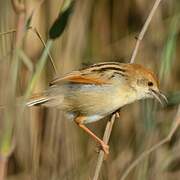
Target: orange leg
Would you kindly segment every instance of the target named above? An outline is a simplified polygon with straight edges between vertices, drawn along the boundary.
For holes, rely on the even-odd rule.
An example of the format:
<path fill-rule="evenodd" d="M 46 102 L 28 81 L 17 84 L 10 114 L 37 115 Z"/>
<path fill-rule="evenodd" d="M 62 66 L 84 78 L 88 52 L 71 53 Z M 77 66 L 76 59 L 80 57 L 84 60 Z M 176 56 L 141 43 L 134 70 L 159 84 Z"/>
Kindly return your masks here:
<path fill-rule="evenodd" d="M 80 128 L 81 128 L 86 132 L 92 137 L 99 143 L 100 143 L 101 146 L 103 150 L 106 154 L 109 154 L 109 146 L 103 141 L 98 137 L 89 129 L 83 124 L 82 124 L 86 117 L 84 116 L 80 116 L 76 118 L 75 121 Z"/>

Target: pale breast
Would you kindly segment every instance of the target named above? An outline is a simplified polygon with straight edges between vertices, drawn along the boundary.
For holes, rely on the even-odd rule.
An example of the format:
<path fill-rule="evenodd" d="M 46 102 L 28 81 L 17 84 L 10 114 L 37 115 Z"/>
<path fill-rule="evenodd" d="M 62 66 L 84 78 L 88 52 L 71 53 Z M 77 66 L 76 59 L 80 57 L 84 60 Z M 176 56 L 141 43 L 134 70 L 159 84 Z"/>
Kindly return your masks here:
<path fill-rule="evenodd" d="M 126 104 L 130 103 L 128 100 L 128 96 L 130 95 L 125 92 L 129 92 L 125 89 L 121 89 L 123 88 L 118 85 L 117 86 L 110 84 L 104 85 L 77 84 L 72 84 L 66 84 L 59 88 L 53 87 L 49 92 L 49 96 L 51 93 L 57 97 L 57 98 L 53 98 L 53 103 L 55 104 L 56 103 L 59 108 L 72 114 L 75 116 L 80 115 L 84 115 L 89 117 L 89 121 L 96 121 L 112 113 L 118 109 Z M 63 101 L 60 102 L 58 99 L 60 94 L 63 94 Z"/>
<path fill-rule="evenodd" d="M 126 93 L 122 93 L 121 88 L 119 88 L 119 86 L 116 87 L 112 85 L 102 85 L 104 86 L 98 85 L 100 86 L 94 85 L 81 85 L 74 87 L 66 86 L 66 92 L 64 98 L 64 107 L 66 107 L 68 111 L 72 111 L 77 112 L 84 115 L 95 115 L 93 114 L 104 116 L 109 114 L 115 111 L 119 108 L 128 103 L 130 102 L 127 102 L 128 94 L 126 96 Z"/>

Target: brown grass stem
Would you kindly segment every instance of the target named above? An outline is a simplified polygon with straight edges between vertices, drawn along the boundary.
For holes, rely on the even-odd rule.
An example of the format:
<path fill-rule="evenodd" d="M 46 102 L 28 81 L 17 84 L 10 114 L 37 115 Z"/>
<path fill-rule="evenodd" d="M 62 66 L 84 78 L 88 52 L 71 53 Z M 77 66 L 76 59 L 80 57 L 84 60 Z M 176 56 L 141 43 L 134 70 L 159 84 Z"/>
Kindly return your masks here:
<path fill-rule="evenodd" d="M 4 180 L 6 176 L 6 175 L 7 167 L 6 169 L 7 165 L 7 161 L 8 163 L 6 156 L 5 158 L 1 158 L 0 161 L 0 180 Z"/>
<path fill-rule="evenodd" d="M 10 155 L 12 154 L 13 138 L 14 110 L 12 106 L 12 102 L 15 101 L 16 88 L 17 84 L 19 65 L 19 59 L 16 53 L 19 48 L 21 48 L 23 40 L 25 34 L 24 30 L 25 20 L 25 16 L 26 10 L 25 6 L 18 1 L 16 0 L 12 0 L 11 2 L 15 12 L 16 12 L 17 16 L 17 21 L 16 25 L 17 29 L 16 34 L 16 38 L 14 44 L 16 50 L 12 57 L 11 68 L 10 72 L 11 72 L 9 79 L 9 87 L 11 87 L 9 90 L 9 94 L 8 105 L 7 107 L 11 110 L 8 112 L 6 112 L 5 125 L 3 136 L 1 140 L 0 151 L 1 160 L 0 161 L 0 169 L 1 167 L 0 174 L 0 180 L 2 180 L 6 179 L 6 175 L 7 165 L 9 158 Z"/>
<path fill-rule="evenodd" d="M 43 45 L 45 49 L 47 49 L 46 44 L 41 35 L 36 28 L 30 28 L 30 30 L 32 30 L 38 37 Z M 49 49 L 48 52 L 47 52 L 50 59 L 50 61 L 54 70 L 56 76 L 58 76 L 59 75 L 58 70 L 55 64 L 50 52 L 49 53 Z"/>
<path fill-rule="evenodd" d="M 106 127 L 103 138 L 103 141 L 107 144 L 108 144 L 112 129 L 114 122 L 116 118 L 116 116 L 120 116 L 118 115 L 120 114 L 116 113 L 112 115 L 111 119 L 107 122 Z M 99 176 L 101 168 L 104 158 L 105 153 L 104 152 L 103 150 L 100 150 L 98 157 L 98 158 L 96 166 L 94 175 L 93 180 L 97 180 Z"/>
<path fill-rule="evenodd" d="M 11 0 L 12 5 L 15 12 L 18 14 L 24 13 L 26 9 L 24 3 L 22 3 L 18 0 Z"/>
<path fill-rule="evenodd" d="M 146 20 L 139 35 L 138 35 L 135 47 L 132 54 L 130 61 L 130 63 L 134 63 L 139 47 L 142 40 L 144 36 L 151 21 L 153 16 L 161 1 L 162 0 L 156 0 Z"/>
<path fill-rule="evenodd" d="M 139 48 L 140 43 L 142 40 L 152 19 L 153 16 L 161 1 L 162 0 L 156 0 L 146 20 L 138 37 L 137 36 L 137 41 L 131 58 L 130 63 L 134 63 L 135 59 L 136 56 Z M 111 120 L 107 123 L 105 132 L 103 137 L 103 141 L 106 143 L 108 143 L 109 139 L 111 133 L 115 118 L 116 114 L 113 114 Z M 97 180 L 99 176 L 101 167 L 103 162 L 104 156 L 104 152 L 101 150 L 98 157 L 97 163 L 93 180 Z M 154 147 L 149 150 L 143 154 L 142 155 L 142 159 L 148 154 L 156 149 L 167 141 L 165 138 L 163 141 L 162 141 Z M 135 163 L 136 165 L 136 162 L 135 162 L 128 168 L 131 172 L 131 168 L 133 168 L 133 164 Z M 124 174 L 125 176 L 126 178 L 126 174 Z M 128 171 L 127 174 L 129 173 Z"/>
<path fill-rule="evenodd" d="M 180 105 L 179 105 L 176 116 L 175 115 L 173 126 L 172 124 L 171 130 L 168 135 L 167 137 L 166 137 L 158 143 L 153 146 L 149 149 L 145 151 L 132 163 L 131 164 L 124 173 L 121 178 L 121 180 L 125 180 L 131 171 L 146 157 L 151 153 L 156 150 L 163 145 L 171 140 L 172 137 L 179 126 L 180 124 Z"/>
<path fill-rule="evenodd" d="M 37 28 L 31 26 L 26 28 L 28 29 L 26 30 L 30 30 L 37 35 L 37 36 L 40 40 L 44 48 L 47 49 L 46 43 L 45 42 L 43 38 L 42 37 L 42 36 L 37 29 Z M 50 61 L 54 70 L 56 76 L 59 76 L 59 73 L 54 61 L 50 52 L 49 50 L 48 52 L 47 52 L 50 59 Z M 15 29 L 13 29 L 8 31 L 0 33 L 0 36 L 7 35 L 11 33 L 14 33 L 18 31 Z M 22 50 L 18 51 L 20 52 L 20 56 L 21 56 L 23 52 Z M 6 56 L 5 56 L 0 59 L 0 60 L 4 59 Z M 23 54 L 23 57 L 25 57 L 25 54 Z M 10 51 L 7 56 L 11 53 Z M 28 66 L 28 70 L 29 68 L 31 66 Z M 25 58 L 22 58 L 23 61 Z M 30 62 L 27 63 L 30 64 Z M 28 64 L 26 63 L 25 63 L 26 65 Z M 31 70 L 33 69 L 31 68 L 30 68 Z"/>

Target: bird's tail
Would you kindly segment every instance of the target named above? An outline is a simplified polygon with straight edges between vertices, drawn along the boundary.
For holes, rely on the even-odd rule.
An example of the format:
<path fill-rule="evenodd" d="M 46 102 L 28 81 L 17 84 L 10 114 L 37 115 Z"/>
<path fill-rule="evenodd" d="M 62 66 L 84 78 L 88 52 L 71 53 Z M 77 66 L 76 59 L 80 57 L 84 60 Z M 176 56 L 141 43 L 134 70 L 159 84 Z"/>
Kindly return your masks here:
<path fill-rule="evenodd" d="M 39 93 L 35 94 L 31 97 L 30 98 L 26 104 L 27 106 L 31 106 L 40 105 L 45 103 L 49 101 L 50 99 L 51 98 L 47 97 L 45 93 Z"/>

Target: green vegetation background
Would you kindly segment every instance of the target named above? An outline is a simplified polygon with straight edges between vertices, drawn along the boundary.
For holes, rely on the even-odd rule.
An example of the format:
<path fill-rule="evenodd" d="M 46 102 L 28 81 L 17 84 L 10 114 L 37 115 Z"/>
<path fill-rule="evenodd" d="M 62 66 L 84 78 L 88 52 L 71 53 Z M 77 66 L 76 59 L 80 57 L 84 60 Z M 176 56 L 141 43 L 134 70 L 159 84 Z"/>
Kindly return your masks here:
<path fill-rule="evenodd" d="M 47 55 L 48 51 L 44 49 L 36 34 L 30 29 L 24 29 L 21 45 L 17 44 L 16 32 L 0 35 L 0 104 L 5 105 L 0 111 L 0 153 L 1 159 L 5 158 L 9 161 L 4 165 L 7 169 L 7 180 L 79 180 L 92 179 L 98 155 L 96 151 L 97 146 L 91 138 L 76 126 L 76 124 L 66 120 L 62 113 L 55 109 L 38 107 L 28 108 L 23 106 L 21 98 L 43 90 L 48 87 L 48 82 L 57 76 Z M 166 136 L 170 130 L 180 99 L 180 10 L 180 2 L 176 0 L 163 0 L 155 14 L 142 42 L 135 62 L 152 69 L 159 77 L 161 89 L 168 97 L 169 103 L 167 107 L 162 107 L 152 100 L 140 101 L 122 108 L 120 118 L 116 120 L 110 140 L 110 154 L 102 167 L 99 180 L 118 180 L 136 157 Z M 136 42 L 135 38 L 139 33 L 155 1 L 141 0 L 77 0 L 74 9 L 67 26 L 61 37 L 53 41 L 48 39 L 48 31 L 59 14 L 68 4 L 69 0 L 45 0 L 42 5 L 38 6 L 38 1 L 32 0 L 22 1 L 26 8 L 26 18 L 30 17 L 32 10 L 35 10 L 30 23 L 31 27 L 35 27 L 47 43 L 47 47 L 50 51 L 60 76 L 66 73 L 94 63 L 105 61 L 116 61 L 128 63 Z M 163 146 L 146 158 L 129 176 L 128 180 L 178 180 L 180 176 L 180 135 L 177 130 L 171 142 Z M 6 32 L 17 28 L 18 15 L 14 11 L 10 0 L 0 0 L 0 32 Z M 87 125 L 102 138 L 108 117 L 101 121 Z M 0 159 L 0 168 L 3 161 Z"/>

